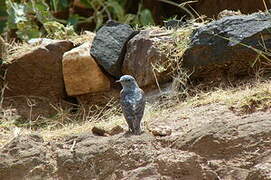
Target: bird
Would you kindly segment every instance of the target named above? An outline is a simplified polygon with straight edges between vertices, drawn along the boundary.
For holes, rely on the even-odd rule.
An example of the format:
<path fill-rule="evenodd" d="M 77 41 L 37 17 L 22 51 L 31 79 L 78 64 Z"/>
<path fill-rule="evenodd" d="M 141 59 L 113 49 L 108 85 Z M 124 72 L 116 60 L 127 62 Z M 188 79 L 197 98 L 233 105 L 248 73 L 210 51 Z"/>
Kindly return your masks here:
<path fill-rule="evenodd" d="M 140 124 L 144 114 L 145 104 L 145 97 L 144 92 L 138 85 L 134 77 L 130 75 L 123 75 L 116 82 L 120 82 L 122 86 L 122 89 L 120 93 L 120 103 L 122 110 L 124 116 L 129 128 L 129 131 L 133 133 L 132 134 L 136 135 L 140 135 L 141 133 L 141 129 Z"/>

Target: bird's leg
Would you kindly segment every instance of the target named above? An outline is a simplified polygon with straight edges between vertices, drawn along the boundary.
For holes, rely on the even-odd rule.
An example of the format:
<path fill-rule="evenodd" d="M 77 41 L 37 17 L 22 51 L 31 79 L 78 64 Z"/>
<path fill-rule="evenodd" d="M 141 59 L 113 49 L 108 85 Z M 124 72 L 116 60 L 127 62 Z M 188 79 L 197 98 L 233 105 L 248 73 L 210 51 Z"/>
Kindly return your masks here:
<path fill-rule="evenodd" d="M 133 133 L 133 124 L 131 120 L 126 120 L 126 121 L 128 125 L 128 131 L 132 133 Z"/>
<path fill-rule="evenodd" d="M 137 122 L 133 122 L 134 128 L 134 132 L 132 132 L 136 135 L 140 135 L 141 133 L 140 122 L 136 121 Z"/>

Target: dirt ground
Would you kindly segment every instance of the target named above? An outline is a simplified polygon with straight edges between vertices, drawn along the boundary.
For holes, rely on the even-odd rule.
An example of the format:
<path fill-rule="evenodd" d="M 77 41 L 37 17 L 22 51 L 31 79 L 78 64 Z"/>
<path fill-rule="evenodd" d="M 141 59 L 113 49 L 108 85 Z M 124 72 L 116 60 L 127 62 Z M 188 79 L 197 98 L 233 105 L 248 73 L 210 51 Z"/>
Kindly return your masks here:
<path fill-rule="evenodd" d="M 12 127 L 1 128 L 0 169 L 0 179 L 46 179 L 186 179 L 218 179 L 233 180 L 237 179 L 256 180 L 271 179 L 271 127 L 270 108 L 263 108 L 269 103 L 264 99 L 254 99 L 255 95 L 264 92 L 269 92 L 270 81 L 259 84 L 224 90 L 218 89 L 207 93 L 205 92 L 182 102 L 166 103 L 162 100 L 147 105 L 143 127 L 145 132 L 137 137 L 126 133 L 126 127 L 123 117 L 119 116 L 110 117 L 104 122 L 116 127 L 117 121 L 124 131 L 116 135 L 98 136 L 92 133 L 91 129 L 96 123 L 86 123 L 50 130 L 45 129 L 34 131 Z M 253 104 L 255 111 L 243 111 L 245 107 L 252 109 Z"/>

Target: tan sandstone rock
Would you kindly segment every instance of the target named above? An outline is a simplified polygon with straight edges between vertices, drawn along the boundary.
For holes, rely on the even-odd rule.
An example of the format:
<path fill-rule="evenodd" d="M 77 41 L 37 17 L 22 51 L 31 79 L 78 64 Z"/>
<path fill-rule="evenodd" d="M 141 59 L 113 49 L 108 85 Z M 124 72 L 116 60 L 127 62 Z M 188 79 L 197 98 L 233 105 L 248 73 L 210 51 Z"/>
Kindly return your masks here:
<path fill-rule="evenodd" d="M 63 74 L 65 85 L 66 90 L 68 95 L 72 96 L 84 94 L 89 93 L 109 90 L 110 86 L 110 81 L 103 73 L 100 68 L 95 61 L 89 54 L 90 46 L 89 42 L 84 44 L 67 52 L 63 56 Z"/>

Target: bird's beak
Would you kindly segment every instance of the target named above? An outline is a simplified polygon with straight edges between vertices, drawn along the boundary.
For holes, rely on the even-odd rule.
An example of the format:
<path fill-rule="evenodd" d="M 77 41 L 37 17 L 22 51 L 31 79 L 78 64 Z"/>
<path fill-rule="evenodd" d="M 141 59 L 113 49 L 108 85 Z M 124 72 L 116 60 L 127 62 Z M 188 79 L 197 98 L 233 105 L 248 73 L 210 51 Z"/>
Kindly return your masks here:
<path fill-rule="evenodd" d="M 122 82 L 120 81 L 122 80 L 118 80 L 114 82 L 119 83 Z"/>

